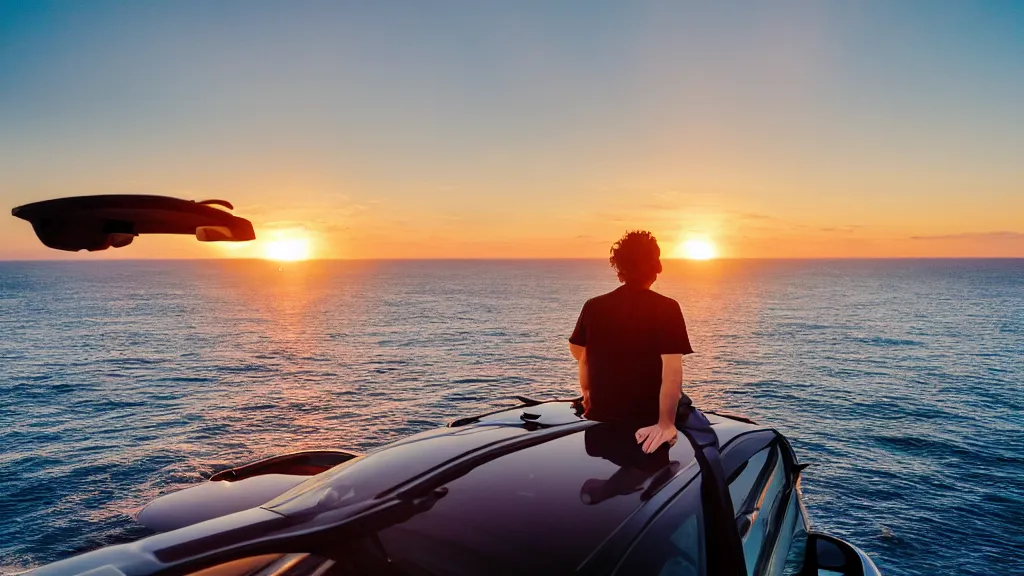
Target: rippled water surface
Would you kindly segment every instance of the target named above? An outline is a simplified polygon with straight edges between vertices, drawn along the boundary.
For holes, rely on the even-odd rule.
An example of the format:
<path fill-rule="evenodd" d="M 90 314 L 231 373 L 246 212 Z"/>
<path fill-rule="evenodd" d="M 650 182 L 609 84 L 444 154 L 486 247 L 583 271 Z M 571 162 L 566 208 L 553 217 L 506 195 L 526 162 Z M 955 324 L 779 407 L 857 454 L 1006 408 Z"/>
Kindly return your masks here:
<path fill-rule="evenodd" d="M 457 417 L 507 403 L 513 393 L 540 397 L 573 395 L 576 376 L 565 343 L 584 299 L 615 287 L 614 276 L 602 261 L 408 262 L 314 262 L 280 265 L 257 261 L 0 263 L 0 571 L 28 567 L 143 534 L 130 515 L 156 495 L 202 481 L 217 469 L 280 452 L 313 447 L 371 448 Z M 681 301 L 697 354 L 686 358 L 686 389 L 702 406 L 739 412 L 775 425 L 792 439 L 801 458 L 813 462 L 803 486 L 816 527 L 848 539 L 864 548 L 887 574 L 1024 574 L 1024 260 L 997 261 L 855 261 L 670 263 L 654 288 Z"/>

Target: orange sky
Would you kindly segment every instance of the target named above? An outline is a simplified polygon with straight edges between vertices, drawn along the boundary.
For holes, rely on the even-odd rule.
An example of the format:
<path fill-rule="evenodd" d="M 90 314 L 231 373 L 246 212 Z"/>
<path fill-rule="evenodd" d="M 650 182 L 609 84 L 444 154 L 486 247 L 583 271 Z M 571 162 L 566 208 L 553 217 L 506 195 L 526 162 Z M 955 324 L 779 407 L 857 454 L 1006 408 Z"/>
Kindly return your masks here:
<path fill-rule="evenodd" d="M 1018 10 L 938 2 L 925 11 L 905 3 L 793 4 L 778 7 L 594 3 L 585 11 L 545 7 L 438 5 L 431 16 L 379 6 L 327 5 L 301 12 L 271 4 L 236 13 L 224 7 L 169 3 L 97 4 L 91 9 L 8 9 L 0 39 L 0 179 L 0 202 L 8 208 L 51 197 L 111 193 L 160 194 L 192 199 L 225 198 L 256 226 L 259 241 L 244 246 L 205 245 L 185 238 L 143 238 L 125 249 L 78 255 L 47 250 L 36 241 L 27 222 L 0 217 L 0 259 L 261 257 L 272 239 L 308 240 L 314 258 L 486 258 L 605 257 L 610 244 L 627 228 L 651 229 L 669 256 L 687 238 L 714 241 L 720 256 L 748 258 L 867 257 L 1024 257 L 1024 46 Z"/>

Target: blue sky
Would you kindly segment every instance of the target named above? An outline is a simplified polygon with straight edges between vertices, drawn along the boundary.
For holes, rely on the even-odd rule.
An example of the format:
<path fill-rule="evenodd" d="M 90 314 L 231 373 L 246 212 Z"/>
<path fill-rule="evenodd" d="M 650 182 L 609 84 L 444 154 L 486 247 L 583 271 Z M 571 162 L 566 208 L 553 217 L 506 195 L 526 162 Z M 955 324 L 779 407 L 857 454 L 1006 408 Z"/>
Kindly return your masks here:
<path fill-rule="evenodd" d="M 672 243 L 695 235 L 713 239 L 727 256 L 1024 255 L 1024 2 L 480 2 L 0 2 L 0 199 L 9 206 L 62 195 L 134 192 L 229 199 L 263 231 L 288 230 L 313 237 L 321 255 L 347 257 L 398 256 L 601 256 L 624 227 L 647 226 Z M 53 256 L 26 239 L 27 225 L 7 217 L 0 221 L 0 259 Z M 130 248 L 133 257 L 224 255 L 219 250 L 180 239 L 146 240 Z"/>

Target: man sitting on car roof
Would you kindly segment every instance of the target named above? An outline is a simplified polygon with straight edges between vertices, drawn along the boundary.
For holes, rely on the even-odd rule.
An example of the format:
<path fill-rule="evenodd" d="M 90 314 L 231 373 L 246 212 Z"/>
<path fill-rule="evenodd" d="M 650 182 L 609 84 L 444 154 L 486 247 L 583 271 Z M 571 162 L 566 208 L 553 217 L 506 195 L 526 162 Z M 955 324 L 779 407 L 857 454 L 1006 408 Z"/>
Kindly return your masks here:
<path fill-rule="evenodd" d="M 675 420 L 681 395 L 682 373 L 682 356 L 693 352 L 680 306 L 675 300 L 652 291 L 651 287 L 661 272 L 660 251 L 656 238 L 649 231 L 630 231 L 612 245 L 609 260 L 623 285 L 608 293 L 592 298 L 585 303 L 569 341 L 570 351 L 579 364 L 579 376 L 587 419 L 625 423 L 637 426 L 636 439 L 646 453 L 651 453 L 665 443 L 674 444 L 678 435 Z"/>

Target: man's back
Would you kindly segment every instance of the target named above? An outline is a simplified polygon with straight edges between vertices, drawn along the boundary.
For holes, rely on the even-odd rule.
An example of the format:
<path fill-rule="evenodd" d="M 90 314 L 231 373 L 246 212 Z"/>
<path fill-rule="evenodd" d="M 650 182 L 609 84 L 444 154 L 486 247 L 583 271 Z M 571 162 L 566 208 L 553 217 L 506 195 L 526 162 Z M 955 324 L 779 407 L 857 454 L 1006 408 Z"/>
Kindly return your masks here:
<path fill-rule="evenodd" d="M 587 417 L 595 420 L 628 422 L 640 425 L 649 425 L 659 420 L 659 393 L 662 382 L 662 354 L 688 354 L 692 352 L 680 307 L 676 301 L 641 286 L 626 284 L 611 292 L 591 299 L 584 305 L 570 342 L 586 348 L 587 373 L 589 382 L 589 402 Z"/>

